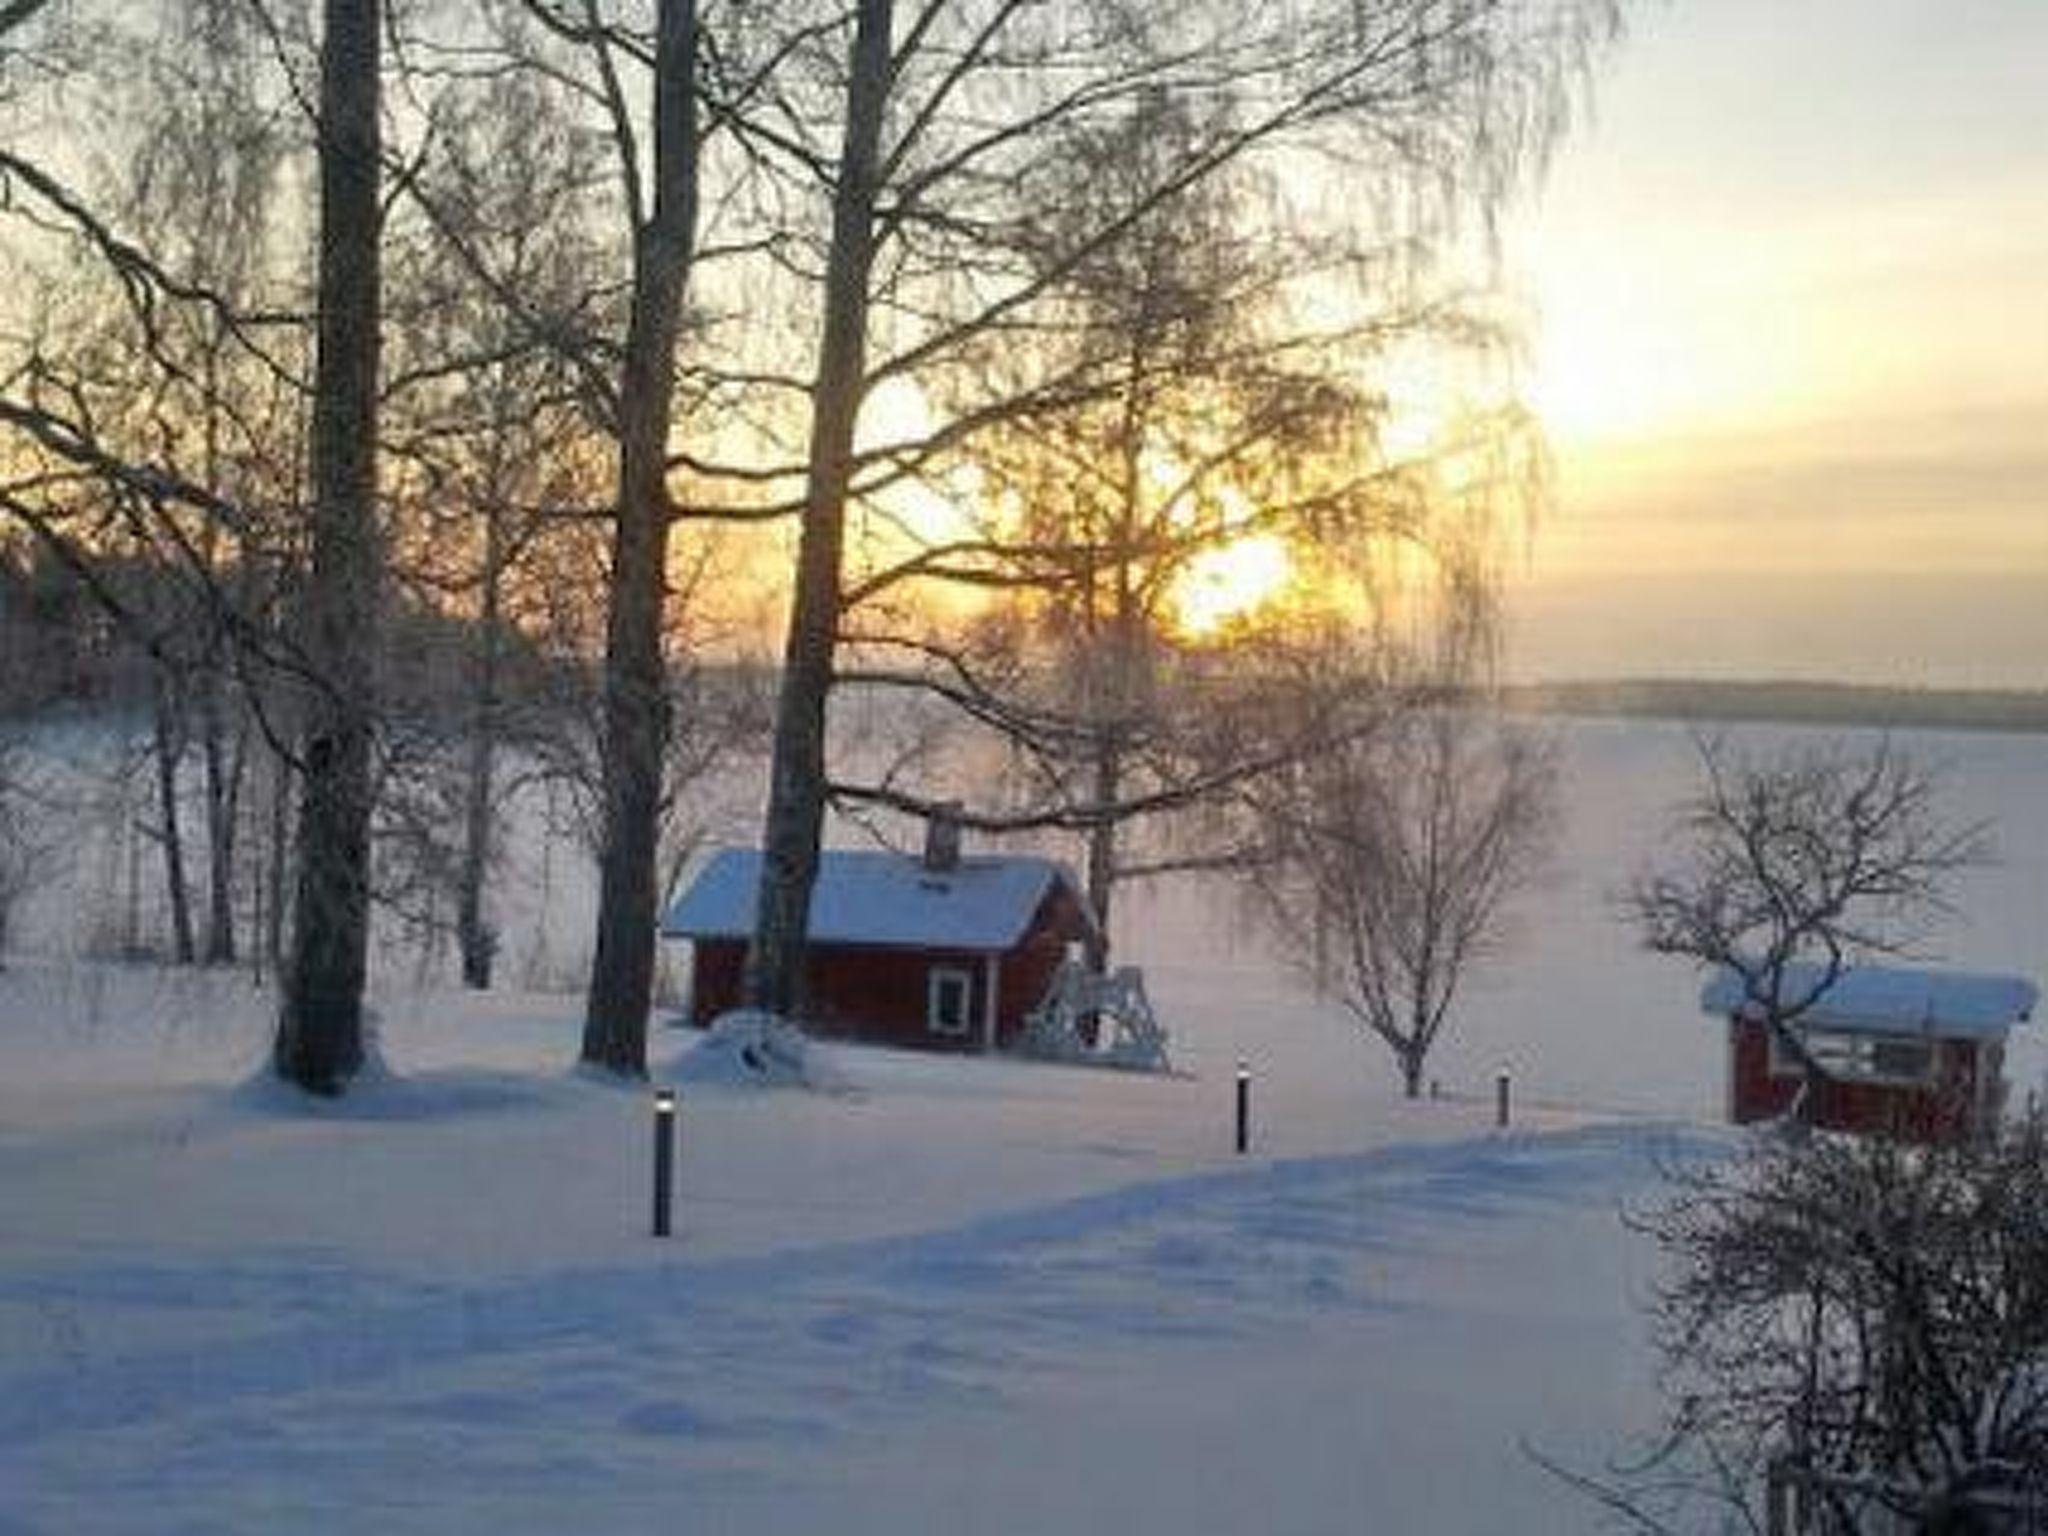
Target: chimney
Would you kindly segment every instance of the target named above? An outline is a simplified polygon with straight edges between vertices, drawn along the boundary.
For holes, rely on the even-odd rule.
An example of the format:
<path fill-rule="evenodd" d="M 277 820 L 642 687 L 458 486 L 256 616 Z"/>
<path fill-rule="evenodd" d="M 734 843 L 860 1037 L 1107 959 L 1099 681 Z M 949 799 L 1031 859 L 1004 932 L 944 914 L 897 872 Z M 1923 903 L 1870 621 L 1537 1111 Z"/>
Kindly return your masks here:
<path fill-rule="evenodd" d="M 957 868 L 960 861 L 962 831 L 959 818 L 963 803 L 949 800 L 934 806 L 927 820 L 923 864 L 924 869 L 931 873 L 947 873 Z"/>

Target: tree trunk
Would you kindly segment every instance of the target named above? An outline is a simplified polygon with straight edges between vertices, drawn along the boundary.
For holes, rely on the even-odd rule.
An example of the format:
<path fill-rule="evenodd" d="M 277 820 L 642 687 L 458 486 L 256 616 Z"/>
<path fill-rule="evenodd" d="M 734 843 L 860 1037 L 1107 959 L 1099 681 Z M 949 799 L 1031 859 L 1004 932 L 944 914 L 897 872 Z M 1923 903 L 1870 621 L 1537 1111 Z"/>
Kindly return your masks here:
<path fill-rule="evenodd" d="M 825 737 L 840 611 L 842 554 L 855 425 L 863 394 L 880 138 L 891 77 L 892 0 L 859 0 L 851 54 L 846 123 L 834 200 L 831 243 L 825 278 L 825 309 L 808 452 L 806 501 L 778 709 L 758 906 L 743 988 L 748 1006 L 786 1017 L 799 1015 L 810 902 L 818 865 L 826 790 Z"/>
<path fill-rule="evenodd" d="M 321 197 L 318 344 L 313 405 L 311 558 L 300 639 L 309 671 L 293 937 L 275 1048 L 276 1071 L 310 1092 L 341 1093 L 363 1062 L 362 1008 L 367 968 L 374 657 L 380 578 L 375 492 L 380 299 L 379 240 L 379 0 L 325 0 L 318 144 Z"/>
<path fill-rule="evenodd" d="M 503 570 L 502 508 L 493 507 L 487 511 L 485 567 L 479 617 L 475 678 L 476 696 L 465 790 L 465 831 L 457 894 L 457 934 L 464 985 L 476 990 L 489 990 L 497 939 L 484 914 L 483 896 L 492 851 L 494 776 L 499 711 L 500 601 Z"/>
<path fill-rule="evenodd" d="M 184 860 L 183 830 L 179 804 L 178 773 L 184 750 L 185 723 L 176 685 L 159 668 L 154 687 L 153 734 L 152 745 L 159 809 L 159 834 L 173 928 L 174 958 L 179 965 L 193 965 L 196 955 L 190 887 Z"/>
<path fill-rule="evenodd" d="M 1088 829 L 1085 876 L 1086 893 L 1099 929 L 1084 944 L 1084 961 L 1091 975 L 1106 975 L 1111 951 L 1109 932 L 1115 880 L 1117 828 L 1106 818 Z M 1091 792 L 1096 805 L 1113 805 L 1120 790 L 1120 753 L 1112 743 L 1102 743 L 1096 761 Z"/>
<path fill-rule="evenodd" d="M 696 22 L 693 0 L 661 0 L 655 71 L 655 201 L 651 218 L 635 231 L 633 300 L 620 391 L 620 479 L 611 576 L 601 751 L 604 792 L 599 914 L 581 1050 L 582 1061 L 623 1075 L 644 1076 L 657 918 L 655 881 L 663 758 L 667 736 L 667 696 L 661 647 L 669 521 L 666 464 L 681 306 L 692 261 L 697 202 L 697 123 L 694 102 Z"/>
<path fill-rule="evenodd" d="M 290 763 L 282 756 L 273 752 L 271 758 L 272 770 L 267 857 L 263 879 L 268 901 L 261 927 L 261 958 L 274 974 L 281 970 L 284 947 L 284 918 L 290 853 L 289 834 L 292 807 L 293 779 Z"/>
<path fill-rule="evenodd" d="M 221 626 L 211 625 L 201 677 L 198 705 L 204 778 L 208 863 L 206 961 L 208 965 L 232 964 L 235 957 L 234 864 L 240 788 L 250 734 L 246 710 L 238 712 L 238 729 L 231 754 L 227 746 L 222 696 L 227 657 Z M 225 321 L 215 318 L 212 340 L 202 359 L 205 394 L 203 481 L 210 493 L 223 494 L 220 442 L 220 354 L 227 341 Z M 237 580 L 236 610 L 246 614 L 254 610 L 254 564 L 245 545 Z M 215 581 L 220 581 L 216 558 L 220 528 L 210 519 L 204 528 L 201 548 L 204 562 Z"/>
<path fill-rule="evenodd" d="M 1093 701 L 1095 754 L 1090 792 L 1094 805 L 1106 811 L 1122 794 L 1125 756 L 1133 718 L 1141 709 L 1141 673 L 1148 621 L 1139 603 L 1135 582 L 1144 500 L 1142 454 L 1144 413 L 1141 388 L 1133 384 L 1122 405 L 1120 489 L 1112 535 L 1111 607 L 1107 637 L 1098 636 L 1097 643 L 1107 645 L 1107 657 L 1095 659 L 1099 677 Z M 1110 926 L 1117 873 L 1118 824 L 1106 815 L 1088 831 L 1086 863 L 1086 891 L 1100 930 L 1083 946 L 1086 965 L 1092 975 L 1106 976 L 1111 952 Z M 1130 362 L 1133 378 L 1142 377 L 1144 337 L 1134 339 Z M 1092 1015 L 1083 1022 L 1087 1040 L 1093 1046 L 1100 1019 Z M 1089 597 L 1091 630 L 1095 625 L 1092 571 Z"/>
<path fill-rule="evenodd" d="M 142 861 L 143 834 L 140 823 L 141 811 L 131 801 L 136 792 L 132 782 L 133 772 L 123 767 L 119 788 L 119 809 L 122 831 L 121 850 L 125 865 L 125 881 L 121 951 L 125 958 L 136 958 L 143 947 L 141 911 Z"/>
<path fill-rule="evenodd" d="M 1403 1052 L 1399 1058 L 1405 1097 L 1412 1100 L 1420 1097 L 1425 1061 L 1424 1055 L 1419 1052 Z"/>
<path fill-rule="evenodd" d="M 209 866 L 205 961 L 210 965 L 229 965 L 235 961 L 234 872 L 242 785 L 247 759 L 249 732 L 246 716 L 240 722 L 232 745 L 227 741 L 217 677 L 207 678 L 202 703 L 202 746 L 205 777 Z"/>
<path fill-rule="evenodd" d="M 1085 881 L 1087 897 L 1095 919 L 1096 929 L 1084 938 L 1083 961 L 1088 974 L 1099 978 L 1107 975 L 1112 950 L 1110 931 L 1116 875 L 1117 826 L 1106 818 L 1090 828 L 1087 838 Z M 1121 755 L 1113 739 L 1100 742 L 1091 791 L 1097 805 L 1113 804 L 1120 789 Z M 1092 1050 L 1101 1038 L 1102 1018 L 1093 1008 L 1078 1018 L 1076 1027 L 1084 1044 Z"/>

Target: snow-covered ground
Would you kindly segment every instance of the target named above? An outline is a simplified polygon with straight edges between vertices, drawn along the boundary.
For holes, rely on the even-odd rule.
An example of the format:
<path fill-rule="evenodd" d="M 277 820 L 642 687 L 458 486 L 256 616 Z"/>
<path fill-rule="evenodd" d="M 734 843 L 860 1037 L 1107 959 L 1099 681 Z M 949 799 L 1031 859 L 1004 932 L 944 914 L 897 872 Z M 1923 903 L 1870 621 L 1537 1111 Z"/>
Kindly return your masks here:
<path fill-rule="evenodd" d="M 685 1091 L 678 1237 L 648 1238 L 648 1097 L 573 1074 L 576 998 L 539 992 L 470 997 L 387 965 L 376 996 L 389 1075 L 337 1106 L 308 1106 L 260 1082 L 270 1001 L 244 977 L 89 962 L 46 940 L 0 973 L 0 1532 L 366 1530 L 1009 1531 L 1585 1531 L 1600 1515 L 1529 1460 L 1522 1443 L 1591 1468 L 1652 1428 L 1658 1407 L 1637 1309 L 1653 1262 L 1616 1219 L 1623 1204 L 1655 1197 L 1658 1161 L 1719 1147 L 1720 1049 L 1684 970 L 1637 955 L 1608 909 L 1689 773 L 1683 732 L 1622 721 L 1566 726 L 1568 815 L 1555 874 L 1523 911 L 1516 948 L 1477 985 L 1435 1064 L 1446 1098 L 1402 1104 L 1385 1061 L 1273 964 L 1219 895 L 1169 886 L 1127 906 L 1120 935 L 1174 1034 L 1178 1074 L 1164 1078 L 845 1048 L 829 1051 L 832 1092 Z M 1973 877 L 1937 949 L 1958 962 L 2047 976 L 2048 740 L 1949 736 L 1904 743 L 1952 762 L 1957 813 L 1996 817 L 2005 863 Z M 1256 1071 L 1254 1153 L 1230 1152 L 1230 1075 L 1240 1054 Z M 1516 1130 L 1493 1132 L 1490 1079 L 1505 1063 L 1519 1083 Z M 656 1076 L 667 1076 L 693 1036 L 661 1033 Z M 2016 1053 L 2021 1088 L 2039 1082 L 2037 1042 Z"/>

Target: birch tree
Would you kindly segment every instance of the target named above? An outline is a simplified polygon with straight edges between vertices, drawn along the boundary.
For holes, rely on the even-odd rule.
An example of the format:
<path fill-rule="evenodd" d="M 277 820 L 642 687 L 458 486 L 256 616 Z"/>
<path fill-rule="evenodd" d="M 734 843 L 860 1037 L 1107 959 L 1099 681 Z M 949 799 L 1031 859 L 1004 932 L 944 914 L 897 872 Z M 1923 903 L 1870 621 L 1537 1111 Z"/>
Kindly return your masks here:
<path fill-rule="evenodd" d="M 44 875 L 54 845 L 43 828 L 46 793 L 31 762 L 26 733 L 11 721 L 0 720 L 0 971 L 5 969 L 13 914 Z"/>
<path fill-rule="evenodd" d="M 1125 238 L 1081 264 L 1063 286 L 1064 329 L 1020 365 L 991 354 L 989 374 L 1060 377 L 1054 396 L 993 423 L 958 451 L 971 548 L 927 549 L 850 587 L 849 609 L 890 588 L 923 596 L 968 586 L 985 604 L 952 635 L 938 604 L 902 600 L 848 622 L 846 685 L 922 689 L 955 707 L 971 729 L 1002 741 L 1014 767 L 1006 804 L 978 806 L 977 826 L 1069 823 L 1082 838 L 1085 889 L 1098 919 L 1087 961 L 1104 970 L 1114 891 L 1128 880 L 1243 866 L 1251 849 L 1228 818 L 1202 814 L 1209 803 L 1327 743 L 1329 721 L 1285 716 L 1285 637 L 1316 599 L 1318 548 L 1356 559 L 1370 546 L 1429 545 L 1440 508 L 1428 485 L 1438 444 L 1397 454 L 1382 443 L 1393 406 L 1373 381 L 1396 348 L 1429 345 L 1481 362 L 1496 333 L 1472 307 L 1399 266 L 1363 232 L 1244 218 L 1276 200 L 1268 176 L 1220 171 L 1138 222 Z M 1072 187 L 1047 221 L 1077 222 L 1104 188 L 1142 189 L 1181 157 L 1187 129 L 1169 103 L 1140 100 L 1125 120 L 1068 134 Z M 838 775 L 833 792 L 858 803 L 872 792 Z"/>
<path fill-rule="evenodd" d="M 282 240 L 273 214 L 299 146 L 294 126 L 267 97 L 258 31 L 243 6 L 208 2 L 165 16 L 147 52 L 139 141 L 118 206 L 128 226 L 150 231 L 154 255 L 221 300 L 222 309 L 193 308 L 166 320 L 137 349 L 135 434 L 209 494 L 240 508 L 240 519 L 188 515 L 190 583 L 165 582 L 177 606 L 157 625 L 155 731 L 166 864 L 175 865 L 180 841 L 178 790 L 189 748 L 199 756 L 205 860 L 203 959 L 213 965 L 236 958 L 236 877 L 243 790 L 257 739 L 253 669 L 245 666 L 235 630 L 273 624 L 285 509 L 298 499 L 301 397 L 277 370 L 239 344 L 228 316 L 259 313 L 266 305 Z M 180 957 L 190 960 L 194 947 L 187 898 L 176 875 L 170 881 Z M 279 326 L 278 352 L 296 362 L 296 339 Z"/>
<path fill-rule="evenodd" d="M 585 353 L 563 347 L 562 336 L 609 319 L 615 303 L 592 284 L 610 253 L 601 237 L 603 205 L 590 190 L 605 179 L 606 163 L 578 120 L 565 87 L 537 71 L 499 72 L 475 88 L 439 96 L 432 156 L 410 174 L 433 217 L 410 220 L 395 249 L 397 335 L 386 435 L 404 468 L 393 561 L 395 578 L 426 609 L 452 608 L 468 618 L 459 714 L 452 723 L 445 697 L 421 701 L 416 760 L 432 815 L 409 819 L 404 840 L 439 875 L 429 895 L 449 899 L 463 982 L 479 990 L 491 985 L 498 942 L 490 885 L 499 871 L 509 749 L 546 748 L 557 734 L 585 726 L 582 709 L 534 696 L 533 657 L 545 649 L 562 675 L 582 677 L 592 648 L 589 627 L 564 632 L 553 617 L 601 609 L 605 558 L 599 518 L 576 515 L 607 495 L 608 412 L 589 396 Z"/>
<path fill-rule="evenodd" d="M 1506 906 L 1537 870 L 1553 813 L 1554 766 L 1542 742 L 1503 721 L 1480 716 L 1473 705 L 1435 704 L 1397 711 L 1373 730 L 1282 773 L 1252 797 L 1272 832 L 1271 858 L 1257 879 L 1271 928 L 1285 957 L 1336 998 L 1350 1016 L 1392 1053 L 1406 1097 L 1418 1097 L 1428 1059 L 1474 966 L 1501 942 Z"/>
<path fill-rule="evenodd" d="M 602 136 L 610 166 L 611 195 L 596 206 L 563 207 L 562 217 L 599 218 L 616 208 L 625 246 L 623 335 L 613 334 L 609 265 L 593 240 L 593 267 L 583 301 L 564 307 L 538 301 L 482 243 L 469 237 L 446 196 L 421 178 L 408 178 L 407 190 L 464 260 L 480 288 L 533 341 L 554 349 L 579 380 L 584 409 L 612 442 L 616 475 L 605 517 L 611 535 L 605 589 L 599 765 L 603 785 L 598 917 L 580 1052 L 583 1062 L 626 1076 L 643 1076 L 658 897 L 656 861 L 670 694 L 664 664 L 669 549 L 679 509 L 670 485 L 684 307 L 697 255 L 703 132 L 700 120 L 703 21 L 695 0 L 655 0 L 651 26 L 599 1 L 518 0 L 484 8 L 485 42 L 461 30 L 426 45 L 450 73 L 462 75 L 484 44 L 502 69 L 554 86 L 578 114 L 568 131 Z"/>
<path fill-rule="evenodd" d="M 151 833 L 161 852 L 178 959 L 204 958 L 221 963 L 235 956 L 237 851 L 242 789 L 254 743 L 245 642 L 272 624 L 271 601 L 302 474 L 299 324 L 287 306 L 309 285 L 279 272 L 283 230 L 274 213 L 304 140 L 293 115 L 281 107 L 247 6 L 210 2 L 132 16 L 114 37 L 81 27 L 67 89 L 96 106 L 104 150 L 70 181 L 34 158 L 34 141 L 0 149 L 23 213 L 40 224 L 42 239 L 17 222 L 8 254 L 23 264 L 5 400 L 15 432 L 6 512 L 74 567 L 95 566 L 91 581 L 149 674 L 150 749 L 158 791 Z M 187 792 L 196 755 L 204 838 L 192 836 Z"/>
<path fill-rule="evenodd" d="M 156 13 L 112 12 L 40 31 L 39 7 L 16 7 L 0 44 L 0 185 L 11 325 L 0 353 L 0 434 L 6 438 L 0 512 L 99 610 L 95 619 L 153 671 L 158 820 L 181 956 L 197 947 L 180 820 L 186 757 L 196 745 L 203 779 L 206 841 L 205 957 L 222 961 L 234 955 L 236 838 L 258 663 L 296 672 L 271 610 L 302 489 L 303 311 L 310 280 L 294 263 L 277 269 L 283 170 L 306 145 L 246 7 L 222 1 Z M 87 153 L 47 158 L 48 126 Z"/>
<path fill-rule="evenodd" d="M 654 147 L 650 170 L 639 166 L 631 137 L 619 137 L 620 173 L 634 186 L 651 174 L 652 199 L 643 216 L 636 194 L 630 318 L 619 384 L 619 469 L 605 663 L 602 765 L 605 788 L 599 922 L 583 1031 L 582 1060 L 622 1074 L 643 1076 L 657 914 L 656 868 L 663 757 L 668 729 L 662 638 L 671 507 L 667 487 L 670 424 L 683 297 L 689 277 L 697 219 L 696 11 L 693 0 L 659 0 L 653 68 Z"/>
<path fill-rule="evenodd" d="M 1364 8 L 1295 8 L 1254 18 L 1195 5 L 1167 15 L 1120 6 L 1081 13 L 1008 3 L 923 5 L 899 23 L 888 0 L 861 0 L 844 39 L 839 143 L 827 158 L 799 123 L 779 137 L 832 191 L 831 235 L 822 266 L 797 580 L 786 634 L 784 688 L 764 831 L 764 874 L 747 974 L 749 1003 L 782 1014 L 798 1011 L 801 958 L 828 789 L 825 724 L 846 602 L 844 559 L 849 505 L 936 451 L 931 441 L 868 457 L 854 452 L 861 402 L 886 379 L 914 379 L 954 409 L 933 437 L 951 445 L 1065 382 L 1047 374 L 1022 393 L 972 388 L 989 346 L 1027 351 L 1037 328 L 1057 325 L 1055 297 L 1088 260 L 1124 242 L 1147 216 L 1229 167 L 1263 156 L 1324 155 L 1332 168 L 1376 164 L 1376 186 L 1453 187 L 1468 207 L 1491 208 L 1561 121 L 1561 82 L 1612 20 L 1606 5 L 1444 7 L 1400 0 Z M 1062 125 L 1106 121 L 1160 95 L 1176 101 L 1191 126 L 1181 153 L 1135 188 L 1102 188 L 1079 214 L 1045 195 L 1061 184 Z M 990 240 L 1036 223 L 1046 241 Z"/>
<path fill-rule="evenodd" d="M 846 505 L 852 481 L 855 424 L 867 380 L 867 335 L 875 254 L 884 121 L 893 75 L 893 0 L 857 0 L 848 60 L 844 133 L 836 164 L 817 371 L 812 390 L 804 511 L 779 695 L 758 913 L 746 967 L 745 994 L 748 1006 L 787 1016 L 796 1010 L 811 891 L 817 873 L 826 781 L 826 712 L 839 625 Z"/>
<path fill-rule="evenodd" d="M 364 1062 L 363 1003 L 367 977 L 375 703 L 373 667 L 382 577 L 376 509 L 380 328 L 380 6 L 377 0 L 324 0 L 317 144 L 320 190 L 317 344 L 311 446 L 311 538 L 300 638 L 312 685 L 306 701 L 292 934 L 275 1047 L 279 1075 L 314 1094 L 341 1094 Z"/>

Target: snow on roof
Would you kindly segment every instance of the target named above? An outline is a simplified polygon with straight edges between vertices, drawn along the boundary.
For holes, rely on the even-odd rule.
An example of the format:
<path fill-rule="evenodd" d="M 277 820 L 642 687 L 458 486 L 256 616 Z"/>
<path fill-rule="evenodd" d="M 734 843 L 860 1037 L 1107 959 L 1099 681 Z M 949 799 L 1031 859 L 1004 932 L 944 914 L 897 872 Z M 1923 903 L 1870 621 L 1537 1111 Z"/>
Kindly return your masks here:
<path fill-rule="evenodd" d="M 1034 856 L 969 856 L 944 873 L 930 870 L 917 858 L 883 850 L 824 850 L 811 905 L 810 938 L 815 942 L 862 946 L 1002 951 L 1020 941 L 1048 892 L 1061 885 L 1073 893 L 1082 924 L 1093 924 L 1071 874 L 1056 861 Z M 752 931 L 763 855 L 755 849 L 721 849 L 666 914 L 661 932 L 675 938 L 746 938 Z"/>
<path fill-rule="evenodd" d="M 2033 981 L 2014 976 L 1944 970 L 1860 966 L 1845 968 L 1819 1000 L 1798 1016 L 1801 1024 L 1847 1032 L 1886 1033 L 1912 1032 L 1952 1037 L 2002 1038 L 2013 1023 L 2027 1021 L 2039 994 Z M 1709 980 L 1700 995 L 1703 1011 L 1731 1015 L 1742 1006 L 1745 994 L 1740 975 L 1724 967 Z M 1818 984 L 1826 973 L 1820 964 L 1797 963 L 1786 967 L 1783 995 L 1796 999 Z"/>

